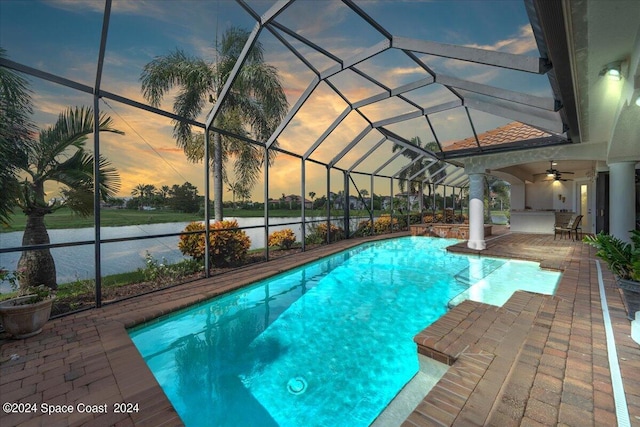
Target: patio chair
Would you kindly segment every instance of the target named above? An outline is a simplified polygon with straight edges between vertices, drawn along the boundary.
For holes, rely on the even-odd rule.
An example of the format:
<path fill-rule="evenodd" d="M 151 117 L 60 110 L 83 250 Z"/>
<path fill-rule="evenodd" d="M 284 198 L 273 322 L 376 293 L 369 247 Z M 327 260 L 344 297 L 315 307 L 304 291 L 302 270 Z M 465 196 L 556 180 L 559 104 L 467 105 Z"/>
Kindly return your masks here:
<path fill-rule="evenodd" d="M 554 241 L 559 233 L 562 238 L 563 233 L 568 231 L 567 229 L 572 226 L 576 218 L 576 215 L 572 215 L 567 222 L 565 217 L 563 218 L 556 213 L 556 222 L 554 226 Z M 566 221 L 564 223 L 563 219 Z"/>
<path fill-rule="evenodd" d="M 555 226 L 554 239 L 555 240 L 555 235 L 559 234 L 562 236 L 565 231 L 572 240 L 576 240 L 578 236 L 578 230 L 582 231 L 580 226 L 583 215 L 579 215 L 577 216 L 572 216 L 566 226 Z M 573 231 L 573 237 L 571 236 Z"/>

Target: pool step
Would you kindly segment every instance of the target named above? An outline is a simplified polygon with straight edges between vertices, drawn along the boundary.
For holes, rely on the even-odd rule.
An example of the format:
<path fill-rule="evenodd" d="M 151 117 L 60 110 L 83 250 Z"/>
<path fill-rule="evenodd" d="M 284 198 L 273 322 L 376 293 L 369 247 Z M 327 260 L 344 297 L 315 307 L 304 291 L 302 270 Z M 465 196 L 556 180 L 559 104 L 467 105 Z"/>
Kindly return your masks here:
<path fill-rule="evenodd" d="M 475 265 L 470 265 L 459 272 L 453 277 L 457 282 L 466 287 L 463 291 L 459 293 L 448 301 L 447 308 L 451 309 L 467 299 L 467 293 L 469 289 L 480 281 L 487 277 L 508 262 L 507 260 L 490 259 L 492 260 L 483 259 L 481 266 Z"/>
<path fill-rule="evenodd" d="M 495 259 L 487 260 L 485 259 L 481 261 L 481 266 L 475 265 L 471 265 L 463 269 L 454 276 L 454 279 L 459 283 L 466 286 L 470 286 L 485 278 L 496 270 L 504 265 L 508 261 Z"/>

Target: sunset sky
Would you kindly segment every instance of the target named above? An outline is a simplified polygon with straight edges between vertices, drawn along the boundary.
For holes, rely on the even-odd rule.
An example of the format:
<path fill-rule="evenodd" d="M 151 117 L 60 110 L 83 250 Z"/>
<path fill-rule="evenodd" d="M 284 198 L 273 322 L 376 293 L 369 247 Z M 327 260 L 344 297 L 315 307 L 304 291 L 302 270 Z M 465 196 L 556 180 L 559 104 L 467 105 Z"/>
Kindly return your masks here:
<path fill-rule="evenodd" d="M 139 77 L 144 64 L 177 48 L 211 62 L 215 61 L 215 42 L 230 25 L 252 30 L 256 21 L 234 1 L 113 0 L 102 84 L 104 90 L 143 102 Z M 99 0 L 1 0 L 0 5 L 0 44 L 14 61 L 92 86 L 95 81 L 104 2 Z M 539 56 L 522 1 L 453 1 L 357 1 L 358 6 L 379 22 L 393 35 L 535 56 Z M 101 135 L 101 151 L 119 171 L 122 181 L 121 196 L 128 196 L 136 184 L 171 185 L 188 181 L 202 189 L 204 179 L 201 164 L 189 164 L 172 136 L 172 120 L 111 101 L 101 102 L 101 110 L 114 119 L 116 127 L 127 135 Z M 348 58 L 382 41 L 383 37 L 340 1 L 297 1 L 278 17 L 277 21 L 341 58 Z M 300 154 L 305 153 L 348 104 L 325 83 L 321 83 L 278 139 L 281 148 Z M 551 96 L 547 77 L 469 64 L 461 61 L 419 55 L 432 69 L 451 76 L 540 96 Z M 266 61 L 277 68 L 291 106 L 310 84 L 314 74 L 266 29 L 259 38 L 265 49 Z M 33 93 L 35 122 L 42 128 L 54 123 L 59 113 L 69 106 L 92 105 L 92 96 L 30 77 Z M 398 49 L 390 49 L 360 64 L 359 68 L 391 88 L 426 77 L 426 73 Z M 366 121 L 353 111 L 310 158 L 327 163 L 366 127 Z M 270 197 L 300 193 L 300 160 L 280 154 L 270 172 Z M 473 135 L 462 107 L 430 116 L 441 142 L 454 141 Z M 353 103 L 379 93 L 380 89 L 348 69 L 331 78 L 331 82 Z M 455 99 L 443 86 L 433 84 L 408 93 L 407 97 L 427 107 Z M 435 139 L 423 117 L 387 127 L 407 139 L 418 135 L 424 143 Z M 360 109 L 372 120 L 411 111 L 409 104 L 392 99 Z M 325 193 L 326 171 L 324 167 L 307 163 L 307 192 Z M 336 63 L 287 36 L 288 41 L 322 72 Z M 337 166 L 347 168 L 381 138 L 377 132 L 371 132 Z M 470 110 L 478 133 L 506 124 L 508 120 L 477 111 Z M 391 153 L 391 143 L 386 143 L 357 169 L 368 173 L 381 166 Z M 247 1 L 260 15 L 269 9 L 272 1 Z M 381 172 L 394 174 L 408 160 L 400 158 Z M 332 173 L 332 191 L 340 190 L 341 174 Z M 263 186 L 259 183 L 253 190 L 253 200 L 263 200 Z M 160 108 L 172 111 L 173 97 L 168 95 Z M 389 192 L 387 183 L 377 187 L 375 193 Z M 368 178 L 359 180 L 358 186 L 368 188 Z M 200 117 L 203 122 L 210 104 Z"/>

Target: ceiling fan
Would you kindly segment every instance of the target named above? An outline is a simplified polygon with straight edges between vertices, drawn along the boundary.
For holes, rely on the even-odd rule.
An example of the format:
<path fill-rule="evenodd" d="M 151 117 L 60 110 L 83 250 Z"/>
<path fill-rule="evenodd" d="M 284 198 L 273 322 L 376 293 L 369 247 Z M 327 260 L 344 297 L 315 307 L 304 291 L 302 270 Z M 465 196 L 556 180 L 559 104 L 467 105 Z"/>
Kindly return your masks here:
<path fill-rule="evenodd" d="M 556 172 L 552 175 L 550 177 L 548 173 L 547 175 L 550 179 L 551 177 L 553 181 L 561 181 L 565 182 L 567 181 L 571 181 L 573 180 L 569 179 L 562 178 L 562 174 L 565 173 L 573 174 L 571 173 L 573 172 L 566 172 L 554 171 Z"/>
<path fill-rule="evenodd" d="M 574 174 L 574 172 L 565 171 L 561 171 L 553 167 L 558 164 L 552 160 L 550 162 L 550 167 L 543 173 L 536 174 L 536 175 L 540 175 L 544 174 L 549 178 L 550 178 L 555 181 L 569 181 L 571 180 L 567 179 L 562 178 L 562 174 Z"/>

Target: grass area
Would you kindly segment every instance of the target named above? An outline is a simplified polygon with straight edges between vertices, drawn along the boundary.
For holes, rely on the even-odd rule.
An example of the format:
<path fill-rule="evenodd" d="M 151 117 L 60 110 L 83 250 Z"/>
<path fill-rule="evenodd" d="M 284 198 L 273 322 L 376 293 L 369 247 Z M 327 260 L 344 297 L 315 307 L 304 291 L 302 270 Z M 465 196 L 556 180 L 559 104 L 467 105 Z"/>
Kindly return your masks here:
<path fill-rule="evenodd" d="M 137 271 L 115 274 L 102 277 L 102 286 L 106 288 L 113 287 L 119 287 L 133 283 L 137 283 L 145 281 L 145 273 L 142 269 Z M 77 280 L 73 282 L 58 285 L 58 289 L 55 292 L 58 297 L 68 297 L 90 292 L 88 293 L 94 292 L 95 286 L 95 281 L 91 279 L 84 280 Z M 0 301 L 12 298 L 16 296 L 18 291 L 11 292 L 0 294 Z"/>
<path fill-rule="evenodd" d="M 102 279 L 102 286 L 106 288 L 113 287 L 117 287 L 145 281 L 145 273 L 141 269 L 136 271 L 116 274 L 105 276 Z M 74 282 L 59 285 L 55 295 L 62 297 L 73 296 L 88 292 L 94 292 L 95 286 L 95 281 L 91 279 L 84 280 L 78 280 Z"/>
<path fill-rule="evenodd" d="M 102 227 L 179 222 L 202 221 L 203 217 L 197 214 L 189 214 L 165 210 L 145 211 L 122 209 L 102 209 L 101 214 L 101 223 Z M 61 209 L 45 217 L 45 223 L 48 229 L 64 229 L 93 227 L 93 216 L 85 217 L 74 214 L 69 209 Z M 15 213 L 10 218 L 10 226 L 0 227 L 0 233 L 7 232 L 24 231 L 26 223 L 26 215 L 19 213 Z M 265 214 L 262 209 L 251 210 L 226 208 L 224 212 L 225 217 L 261 217 Z M 269 212 L 270 217 L 300 217 L 300 210 L 272 209 Z M 326 215 L 326 210 L 307 210 L 306 215 L 310 217 Z M 333 215 L 340 215 L 336 211 Z"/>

